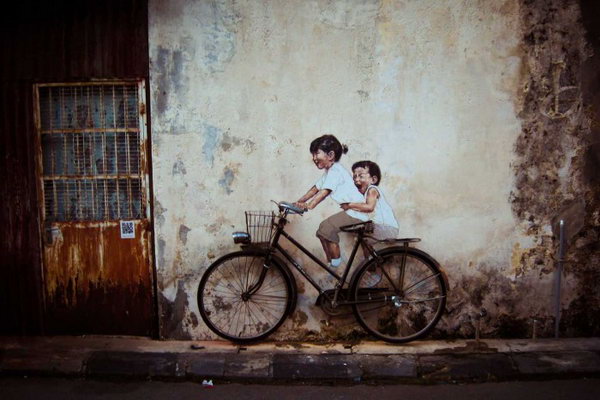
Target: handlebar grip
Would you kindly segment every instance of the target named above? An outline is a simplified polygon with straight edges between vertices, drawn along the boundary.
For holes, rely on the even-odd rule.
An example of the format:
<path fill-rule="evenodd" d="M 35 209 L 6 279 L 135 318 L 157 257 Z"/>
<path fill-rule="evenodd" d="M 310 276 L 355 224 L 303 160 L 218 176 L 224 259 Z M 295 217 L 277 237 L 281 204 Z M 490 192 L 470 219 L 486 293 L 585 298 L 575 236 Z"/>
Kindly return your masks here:
<path fill-rule="evenodd" d="M 280 201 L 279 206 L 284 208 L 288 210 L 298 214 L 302 214 L 308 210 L 306 209 L 300 208 L 288 202 L 281 202 Z"/>

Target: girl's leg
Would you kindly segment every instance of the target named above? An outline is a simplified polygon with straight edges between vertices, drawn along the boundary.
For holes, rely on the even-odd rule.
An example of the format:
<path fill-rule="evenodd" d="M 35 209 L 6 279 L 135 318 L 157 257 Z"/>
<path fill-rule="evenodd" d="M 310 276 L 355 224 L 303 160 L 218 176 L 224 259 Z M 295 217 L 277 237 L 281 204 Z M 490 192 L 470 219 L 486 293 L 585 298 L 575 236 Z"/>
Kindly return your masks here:
<path fill-rule="evenodd" d="M 331 261 L 335 259 L 338 259 L 341 257 L 341 253 L 339 244 L 334 242 L 328 241 L 328 240 L 321 237 L 319 237 L 326 256 L 328 261 L 331 265 Z"/>
<path fill-rule="evenodd" d="M 332 258 L 330 253 L 329 250 L 329 244 L 330 242 L 323 238 L 319 236 L 318 237 L 320 240 L 328 262 L 330 262 Z"/>
<path fill-rule="evenodd" d="M 329 252 L 331 259 L 335 259 L 340 258 L 341 254 L 340 249 L 340 247 L 338 243 L 326 241 L 327 244 L 329 248 Z"/>
<path fill-rule="evenodd" d="M 328 262 L 337 259 L 339 261 L 341 254 L 339 243 L 339 234 L 341 226 L 362 222 L 360 220 L 350 217 L 343 211 L 329 217 L 323 221 L 321 223 L 316 235 L 320 240 Z"/>

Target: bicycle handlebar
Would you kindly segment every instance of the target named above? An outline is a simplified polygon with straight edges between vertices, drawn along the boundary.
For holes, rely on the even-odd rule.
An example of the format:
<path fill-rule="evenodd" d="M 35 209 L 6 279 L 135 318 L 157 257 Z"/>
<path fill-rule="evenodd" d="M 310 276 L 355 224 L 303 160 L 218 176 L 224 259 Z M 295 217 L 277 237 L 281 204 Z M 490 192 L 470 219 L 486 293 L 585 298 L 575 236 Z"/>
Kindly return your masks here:
<path fill-rule="evenodd" d="M 279 207 L 280 210 L 283 211 L 285 210 L 289 212 L 301 215 L 307 211 L 308 210 L 304 208 L 300 208 L 296 206 L 291 203 L 282 201 L 282 202 L 277 203 Z"/>

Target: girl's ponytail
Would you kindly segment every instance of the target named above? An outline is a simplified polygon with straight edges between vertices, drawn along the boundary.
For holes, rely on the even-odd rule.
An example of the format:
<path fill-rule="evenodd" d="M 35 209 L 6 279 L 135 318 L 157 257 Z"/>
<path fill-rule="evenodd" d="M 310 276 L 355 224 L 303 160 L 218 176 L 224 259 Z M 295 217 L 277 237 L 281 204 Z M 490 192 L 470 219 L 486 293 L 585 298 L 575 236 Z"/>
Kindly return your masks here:
<path fill-rule="evenodd" d="M 348 150 L 348 146 L 346 144 L 342 144 L 341 146 L 342 148 L 342 152 L 343 154 L 347 154 Z"/>

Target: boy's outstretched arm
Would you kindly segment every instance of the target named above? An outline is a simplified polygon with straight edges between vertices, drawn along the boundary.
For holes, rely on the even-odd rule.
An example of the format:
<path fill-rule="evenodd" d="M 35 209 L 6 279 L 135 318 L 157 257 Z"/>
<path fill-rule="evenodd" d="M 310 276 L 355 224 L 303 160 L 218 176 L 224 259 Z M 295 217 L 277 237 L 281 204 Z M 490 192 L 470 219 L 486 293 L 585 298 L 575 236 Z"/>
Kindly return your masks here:
<path fill-rule="evenodd" d="M 379 194 L 376 190 L 370 190 L 367 192 L 366 203 L 345 203 L 341 204 L 341 208 L 345 211 L 349 209 L 361 212 L 369 213 L 373 211 L 375 208 L 378 200 Z"/>

